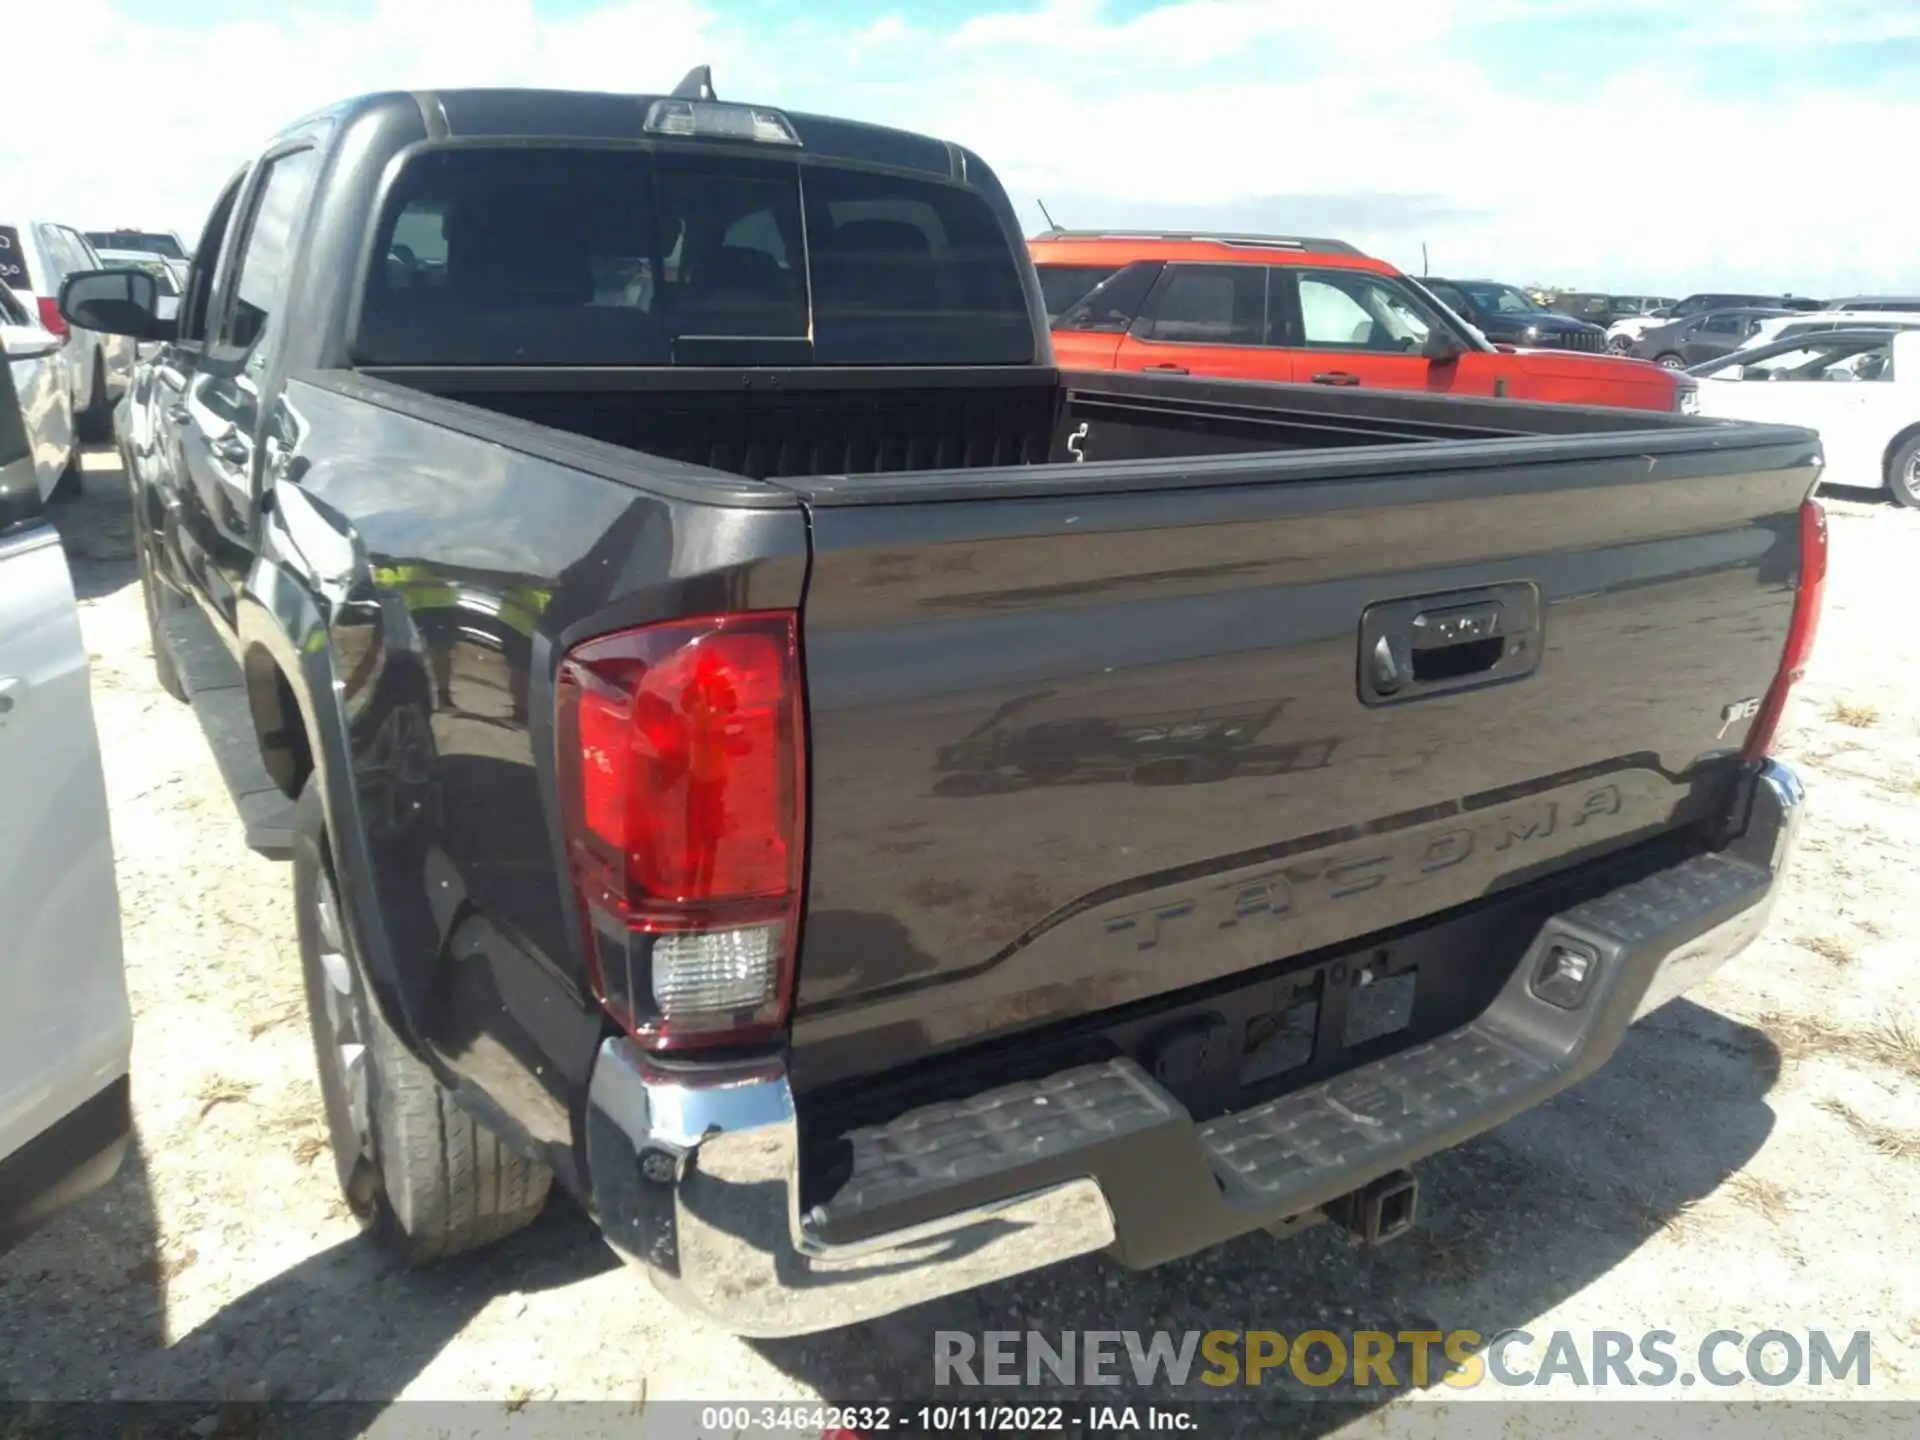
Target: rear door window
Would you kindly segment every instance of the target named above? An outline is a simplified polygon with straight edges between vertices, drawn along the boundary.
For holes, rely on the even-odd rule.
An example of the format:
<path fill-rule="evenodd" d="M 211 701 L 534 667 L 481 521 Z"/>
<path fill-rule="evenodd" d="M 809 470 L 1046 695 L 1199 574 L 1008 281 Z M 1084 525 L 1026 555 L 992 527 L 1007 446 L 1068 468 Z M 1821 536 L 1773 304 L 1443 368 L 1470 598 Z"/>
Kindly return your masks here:
<path fill-rule="evenodd" d="M 1049 321 L 1056 322 L 1099 285 L 1116 273 L 1119 267 L 1111 265 L 1083 265 L 1041 264 L 1036 266 Z"/>
<path fill-rule="evenodd" d="M 961 187 L 838 166 L 687 150 L 462 147 L 421 153 L 408 164 L 388 196 L 364 293 L 356 351 L 362 362 L 473 365 L 736 363 L 911 364 L 1024 363 L 1033 357 L 1033 333 L 1014 252 L 988 203 Z"/>
<path fill-rule="evenodd" d="M 1162 268 L 1160 262 L 1139 262 L 1128 266 L 1098 283 L 1054 322 L 1054 329 L 1066 332 L 1119 334 L 1126 331 L 1143 309 Z"/>
<path fill-rule="evenodd" d="M 1140 339 L 1163 343 L 1258 345 L 1265 343 L 1267 267 L 1256 265 L 1174 265 L 1167 266 L 1134 331 Z"/>

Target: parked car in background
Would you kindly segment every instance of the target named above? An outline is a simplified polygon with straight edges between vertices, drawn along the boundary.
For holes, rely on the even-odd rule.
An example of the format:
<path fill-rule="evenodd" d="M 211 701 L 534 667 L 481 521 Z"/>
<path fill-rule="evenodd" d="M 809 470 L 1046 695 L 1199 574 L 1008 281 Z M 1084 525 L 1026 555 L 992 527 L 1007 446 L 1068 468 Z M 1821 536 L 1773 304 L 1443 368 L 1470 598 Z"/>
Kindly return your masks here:
<path fill-rule="evenodd" d="M 184 261 L 191 257 L 177 233 L 123 228 L 110 230 L 86 232 L 86 239 L 99 252 L 115 251 L 151 253 L 168 260 Z"/>
<path fill-rule="evenodd" d="M 1629 354 L 1674 369 L 1685 369 L 1732 352 L 1767 319 L 1791 313 L 1777 308 L 1742 307 L 1704 312 L 1658 324 L 1633 342 Z"/>
<path fill-rule="evenodd" d="M 89 663 L 67 561 L 58 534 L 47 521 L 32 438 L 13 390 L 14 366 L 0 367 L 0 857 L 0 1094 L 0 1250 L 114 1176 L 130 1139 L 130 1014 L 105 783 L 89 691 Z"/>
<path fill-rule="evenodd" d="M 1603 328 L 1615 318 L 1612 306 L 1612 297 L 1596 292 L 1559 291 L 1548 294 L 1540 303 L 1554 312 Z"/>
<path fill-rule="evenodd" d="M 1690 318 L 1710 311 L 1751 307 L 1785 311 L 1810 311 L 1826 308 L 1820 300 L 1787 295 L 1779 296 L 1726 292 L 1697 292 L 1663 309 L 1661 313 L 1649 313 L 1617 320 L 1608 329 L 1608 347 L 1619 353 L 1634 353 L 1634 343 L 1657 325 Z"/>
<path fill-rule="evenodd" d="M 1798 336 L 1701 365 L 1693 372 L 1701 382 L 1701 410 L 1710 415 L 1814 428 L 1819 432 L 1825 456 L 1823 483 L 1886 489 L 1903 506 L 1920 507 L 1920 331 L 1873 327 Z"/>
<path fill-rule="evenodd" d="M 62 343 L 4 282 L 0 282 L 0 337 L 4 342 L 11 381 L 24 427 L 25 441 L 33 464 L 38 492 L 43 501 L 78 478 L 79 448 L 75 430 L 71 395 L 60 354 Z"/>
<path fill-rule="evenodd" d="M 1064 367 L 1407 390 L 1674 411 L 1690 409 L 1690 381 L 1646 365 L 1557 349 L 1517 350 L 1497 348 L 1468 320 L 1390 265 L 1338 240 L 1259 236 L 1053 231 L 1028 242 L 1050 313 L 1076 290 L 1080 295 L 1051 320 L 1056 354 Z"/>
<path fill-rule="evenodd" d="M 61 357 L 81 439 L 101 441 L 111 436 L 113 404 L 128 385 L 136 355 L 135 346 L 124 338 L 71 328 L 59 312 L 57 300 L 61 282 L 67 275 L 101 268 L 101 263 L 84 235 L 71 227 L 45 220 L 0 222 L 0 278 L 37 314 L 42 324 L 62 341 Z"/>
<path fill-rule="evenodd" d="M 1829 308 L 1835 311 L 1858 312 L 1920 312 L 1920 295 L 1860 295 L 1839 298 L 1830 302 Z"/>
<path fill-rule="evenodd" d="M 1421 279 L 1420 284 L 1457 314 L 1470 321 L 1491 343 L 1597 352 L 1605 350 L 1605 328 L 1545 307 L 1516 286 L 1490 280 L 1457 280 L 1434 277 Z"/>
<path fill-rule="evenodd" d="M 1797 336 L 1855 329 L 1884 327 L 1891 330 L 1920 328 L 1920 303 L 1911 311 L 1836 310 L 1813 312 L 1793 312 L 1766 320 L 1743 341 L 1740 349 L 1753 349 Z"/>

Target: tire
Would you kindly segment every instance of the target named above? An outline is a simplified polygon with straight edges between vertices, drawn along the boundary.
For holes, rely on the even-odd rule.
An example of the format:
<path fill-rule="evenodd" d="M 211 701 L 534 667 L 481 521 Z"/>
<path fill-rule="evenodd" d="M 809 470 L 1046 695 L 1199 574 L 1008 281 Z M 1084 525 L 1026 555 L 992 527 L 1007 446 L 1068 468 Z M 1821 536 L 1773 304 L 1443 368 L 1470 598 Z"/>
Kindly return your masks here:
<path fill-rule="evenodd" d="M 139 578 L 149 628 L 150 644 L 156 681 L 164 692 L 177 701 L 187 702 L 189 695 L 162 635 L 162 618 L 184 602 L 155 576 L 150 554 L 150 541 L 144 532 L 142 518 L 136 504 L 134 519 L 134 543 L 138 560 Z"/>
<path fill-rule="evenodd" d="M 1611 337 L 1607 342 L 1607 349 L 1615 355 L 1626 356 L 1631 354 L 1633 341 L 1625 336 Z"/>
<path fill-rule="evenodd" d="M 93 365 L 92 388 L 87 408 L 76 415 L 76 430 L 82 442 L 92 444 L 108 443 L 113 439 L 112 401 L 109 395 L 103 355 L 96 349 Z"/>
<path fill-rule="evenodd" d="M 1667 352 L 1656 357 L 1656 363 L 1668 369 L 1680 370 L 1685 368 L 1685 359 L 1676 352 Z"/>
<path fill-rule="evenodd" d="M 1888 489 L 1893 499 L 1900 505 L 1911 508 L 1920 508 L 1920 435 L 1912 435 L 1893 449 L 1887 461 L 1886 478 Z"/>
<path fill-rule="evenodd" d="M 296 918 L 316 1059 L 336 1173 L 348 1205 L 381 1247 L 410 1265 L 424 1265 L 497 1242 L 527 1226 L 541 1213 L 553 1178 L 550 1169 L 511 1151 L 463 1109 L 385 1022 L 369 996 L 345 911 L 339 902 L 317 788 L 310 782 L 296 805 L 293 858 Z"/>

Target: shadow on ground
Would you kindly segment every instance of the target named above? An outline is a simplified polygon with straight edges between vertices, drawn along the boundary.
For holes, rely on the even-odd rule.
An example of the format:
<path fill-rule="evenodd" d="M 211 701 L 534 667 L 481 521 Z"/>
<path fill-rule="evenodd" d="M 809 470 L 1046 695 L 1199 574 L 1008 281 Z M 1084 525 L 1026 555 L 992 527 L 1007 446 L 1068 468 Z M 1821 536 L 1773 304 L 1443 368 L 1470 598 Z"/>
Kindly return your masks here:
<path fill-rule="evenodd" d="M 1092 1258 L 832 1335 L 753 1343 L 781 1369 L 839 1403 L 1065 1403 L 1072 1406 L 1165 1403 L 1208 1406 L 1207 1434 L 1322 1435 L 1393 1398 L 1387 1389 L 1207 1388 L 1199 1360 L 1185 1389 L 1135 1382 L 1123 1357 L 1124 1383 L 1097 1387 L 935 1388 L 935 1331 L 1039 1330 L 1057 1347 L 1062 1330 L 1245 1331 L 1472 1329 L 1487 1337 L 1545 1314 L 1662 1235 L 1672 1221 L 1746 1165 L 1773 1129 L 1767 1097 L 1779 1074 L 1780 1054 L 1762 1033 L 1680 1000 L 1630 1031 L 1619 1053 L 1602 1071 L 1549 1103 L 1422 1167 L 1423 1219 L 1415 1234 L 1377 1251 L 1354 1248 L 1329 1225 L 1283 1242 L 1260 1232 L 1158 1270 L 1134 1274 Z"/>
<path fill-rule="evenodd" d="M 49 518 L 62 537 L 76 593 L 82 601 L 96 599 L 138 582 L 138 567 L 133 544 L 132 512 L 117 454 L 111 451 L 90 451 L 86 453 L 79 494 L 60 498 L 50 507 Z"/>

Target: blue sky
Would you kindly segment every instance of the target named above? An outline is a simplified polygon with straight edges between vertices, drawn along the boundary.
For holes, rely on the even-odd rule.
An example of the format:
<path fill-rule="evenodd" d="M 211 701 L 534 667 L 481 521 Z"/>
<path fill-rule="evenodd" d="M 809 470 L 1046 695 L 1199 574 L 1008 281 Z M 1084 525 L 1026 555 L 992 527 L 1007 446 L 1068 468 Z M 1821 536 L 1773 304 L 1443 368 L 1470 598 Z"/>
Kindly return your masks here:
<path fill-rule="evenodd" d="M 350 93 L 401 86 L 508 83 L 658 91 L 698 61 L 712 62 L 721 94 L 901 125 L 966 142 L 989 159 L 1036 230 L 1040 195 L 1063 223 L 1207 225 L 1336 233 L 1412 269 L 1425 242 L 1436 270 L 1617 290 L 1760 286 L 1809 293 L 1920 287 L 1911 138 L 1920 135 L 1920 0 L 1247 0 L 838 0 L 812 5 L 746 0 L 65 0 L 18 8 L 7 28 L 16 53 L 67 57 L 9 77 L 10 114 L 62 114 L 59 136 L 10 125 L 0 140 L 0 189 L 9 209 L 62 215 L 84 225 L 162 223 L 190 232 L 225 174 L 286 119 Z"/>

